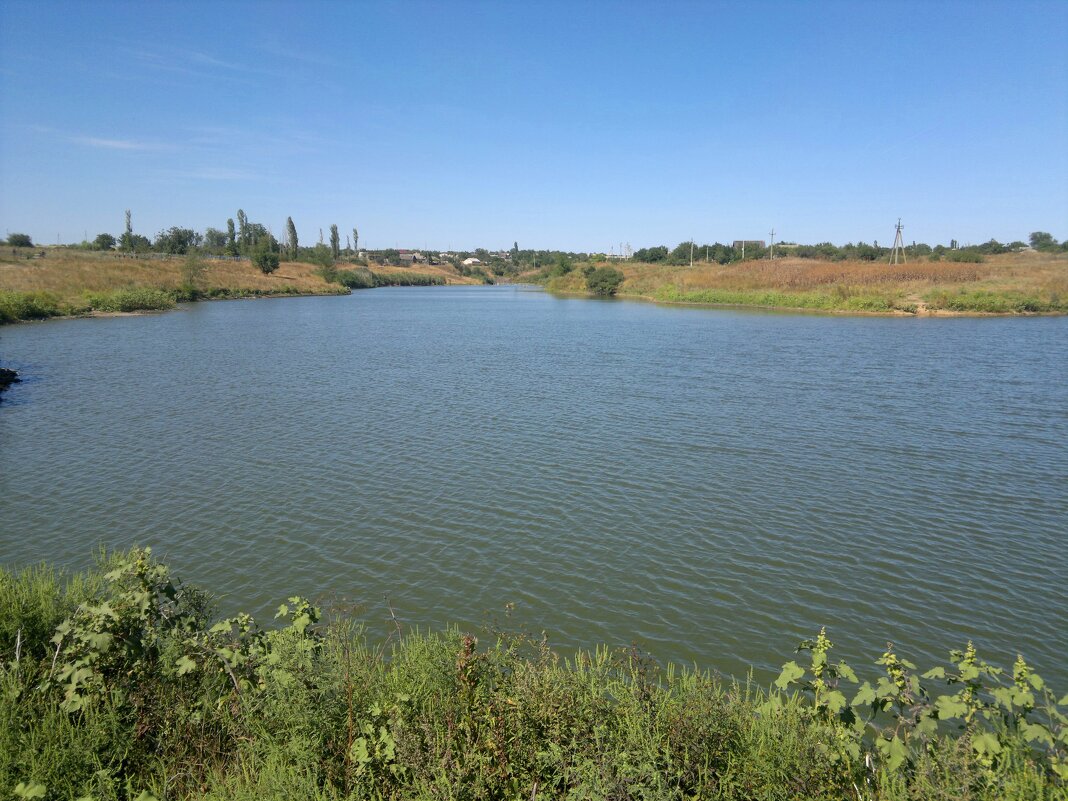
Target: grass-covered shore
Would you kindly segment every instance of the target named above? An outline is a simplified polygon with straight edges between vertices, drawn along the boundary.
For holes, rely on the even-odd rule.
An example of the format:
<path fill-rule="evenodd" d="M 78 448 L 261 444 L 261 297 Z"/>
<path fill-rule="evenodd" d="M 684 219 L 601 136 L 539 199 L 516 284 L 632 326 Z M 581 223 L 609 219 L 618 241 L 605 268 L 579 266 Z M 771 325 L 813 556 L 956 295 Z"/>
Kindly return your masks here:
<path fill-rule="evenodd" d="M 695 267 L 621 262 L 610 265 L 624 274 L 617 295 L 660 302 L 900 315 L 1027 314 L 1068 314 L 1068 254 L 1027 252 L 985 256 L 979 263 L 925 260 L 896 265 L 871 262 L 833 262 L 788 257 L 771 261 L 749 261 L 725 265 L 698 263 Z M 586 294 L 586 284 L 581 269 L 546 279 L 547 290 L 561 293 Z"/>
<path fill-rule="evenodd" d="M 248 260 L 212 260 L 195 257 L 125 258 L 121 255 L 59 248 L 12 254 L 8 249 L 0 253 L 0 324 L 57 317 L 167 310 L 184 301 L 306 295 L 348 294 L 352 288 L 335 280 L 326 280 L 337 271 L 324 270 L 321 266 L 302 262 L 282 262 L 274 273 L 264 274 Z M 373 277 L 372 286 L 420 283 L 474 283 L 469 279 L 432 267 L 423 267 L 416 274 L 411 269 L 376 266 L 362 270 Z M 27 258 L 37 252 L 46 252 L 44 258 Z"/>
<path fill-rule="evenodd" d="M 1021 659 L 1007 675 L 984 663 L 969 647 L 923 675 L 891 649 L 867 672 L 835 661 L 823 632 L 786 663 L 776 684 L 767 689 L 698 672 L 660 668 L 638 653 L 601 649 L 566 660 L 541 641 L 503 634 L 477 639 L 457 631 L 413 632 L 396 625 L 389 636 L 369 637 L 350 611 L 320 609 L 297 597 L 280 606 L 275 627 L 261 629 L 248 615 L 215 621 L 208 594 L 175 580 L 146 550 L 102 557 L 97 570 L 64 576 L 46 566 L 0 572 L 0 790 L 5 797 L 59 799 L 827 799 L 1064 799 L 1068 737 L 1063 705 Z"/>

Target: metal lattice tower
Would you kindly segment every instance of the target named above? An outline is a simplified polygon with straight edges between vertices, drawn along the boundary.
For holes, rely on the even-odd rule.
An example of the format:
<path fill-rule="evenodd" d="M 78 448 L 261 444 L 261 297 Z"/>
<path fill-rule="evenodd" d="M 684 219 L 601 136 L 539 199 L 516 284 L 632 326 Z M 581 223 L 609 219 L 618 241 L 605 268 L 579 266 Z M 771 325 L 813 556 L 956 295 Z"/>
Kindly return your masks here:
<path fill-rule="evenodd" d="M 899 217 L 896 227 L 896 235 L 888 264 L 897 264 L 899 255 L 902 263 L 907 263 L 907 259 L 905 254 L 902 234 L 903 226 Z"/>

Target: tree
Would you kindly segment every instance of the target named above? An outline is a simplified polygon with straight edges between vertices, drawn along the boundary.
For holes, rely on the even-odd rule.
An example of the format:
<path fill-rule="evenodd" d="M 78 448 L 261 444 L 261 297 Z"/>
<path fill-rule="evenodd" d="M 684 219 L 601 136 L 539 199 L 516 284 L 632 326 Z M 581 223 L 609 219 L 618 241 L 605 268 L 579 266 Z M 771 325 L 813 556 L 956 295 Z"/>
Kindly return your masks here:
<path fill-rule="evenodd" d="M 587 275 L 586 280 L 587 289 L 595 294 L 602 296 L 614 296 L 625 278 L 620 271 L 610 267 L 602 267 L 594 270 Z"/>
<path fill-rule="evenodd" d="M 247 252 L 250 245 L 247 216 L 243 210 L 239 209 L 237 213 L 238 234 L 241 252 Z"/>
<path fill-rule="evenodd" d="M 1047 251 L 1056 249 L 1058 245 L 1057 240 L 1048 232 L 1037 231 L 1030 234 L 1029 239 L 1031 247 L 1039 251 Z"/>
<path fill-rule="evenodd" d="M 22 233 L 13 233 L 8 235 L 7 244 L 13 247 L 32 247 L 33 243 L 30 235 Z"/>
<path fill-rule="evenodd" d="M 204 236 L 204 243 L 207 248 L 220 252 L 225 249 L 228 243 L 228 233 L 212 227 L 208 227 L 205 231 Z"/>
<path fill-rule="evenodd" d="M 357 229 L 353 226 L 352 233 L 352 237 L 353 249 L 358 252 L 358 234 Z"/>
<path fill-rule="evenodd" d="M 207 264 L 195 255 L 188 255 L 181 268 L 182 280 L 182 288 L 189 299 L 196 299 L 202 291 L 202 281 L 207 269 Z"/>
<path fill-rule="evenodd" d="M 265 240 L 264 244 L 257 247 L 252 256 L 252 263 L 265 274 L 271 274 L 279 267 L 279 258 L 272 248 L 270 242 Z"/>
<path fill-rule="evenodd" d="M 115 237 L 108 233 L 101 233 L 93 240 L 93 249 L 98 250 L 105 251 L 113 249 L 116 245 L 116 241 Z"/>
<path fill-rule="evenodd" d="M 230 256 L 234 256 L 238 255 L 238 250 L 236 245 L 235 224 L 233 218 L 228 218 L 227 223 L 227 251 Z"/>
<path fill-rule="evenodd" d="M 633 256 L 633 260 L 639 262 L 655 263 L 665 261 L 670 253 L 666 246 L 657 246 L 650 248 L 643 248 L 634 252 Z"/>
<path fill-rule="evenodd" d="M 265 226 L 259 223 L 251 223 L 246 221 L 246 236 L 247 236 L 250 250 L 256 249 L 260 242 L 270 238 L 273 242 L 273 239 Z"/>
<path fill-rule="evenodd" d="M 155 249 L 159 252 L 178 255 L 185 255 L 198 239 L 196 232 L 191 229 L 184 229 L 173 225 L 169 230 L 158 232 L 154 245 Z"/>
<path fill-rule="evenodd" d="M 287 229 L 288 251 L 290 260 L 295 260 L 297 256 L 299 244 L 297 232 L 292 217 L 287 217 Z"/>
<path fill-rule="evenodd" d="M 338 228 L 336 224 L 332 224 L 330 227 L 330 246 L 332 258 L 336 261 L 340 255 L 340 244 Z"/>

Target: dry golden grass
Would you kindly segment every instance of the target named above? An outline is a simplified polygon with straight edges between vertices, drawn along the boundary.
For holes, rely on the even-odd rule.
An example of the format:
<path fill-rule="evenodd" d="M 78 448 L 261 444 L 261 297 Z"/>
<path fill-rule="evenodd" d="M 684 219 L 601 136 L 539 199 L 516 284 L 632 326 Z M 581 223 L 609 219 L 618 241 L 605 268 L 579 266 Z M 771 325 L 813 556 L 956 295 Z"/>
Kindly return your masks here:
<path fill-rule="evenodd" d="M 1068 255 L 1056 254 L 1022 253 L 987 257 L 981 264 L 923 261 L 894 265 L 878 262 L 830 262 L 796 258 L 744 262 L 730 265 L 696 263 L 694 267 L 624 263 L 623 268 L 627 290 L 651 289 L 665 283 L 673 283 L 684 289 L 710 289 L 798 291 L 838 285 L 858 287 L 915 289 L 934 286 L 947 287 L 989 285 L 1004 288 L 1068 288 Z"/>
<path fill-rule="evenodd" d="M 668 288 L 672 297 L 711 291 L 824 295 L 846 298 L 861 295 L 878 296 L 894 308 L 928 311 L 924 298 L 934 293 L 987 293 L 1034 297 L 1058 307 L 1068 299 L 1068 254 L 1024 253 L 986 256 L 982 263 L 930 262 L 925 260 L 896 265 L 879 262 L 831 262 L 794 258 L 723 265 L 699 263 L 692 267 L 626 263 L 619 265 L 626 279 L 619 293 L 654 298 L 663 298 Z"/>
<path fill-rule="evenodd" d="M 0 291 L 34 292 L 47 291 L 66 301 L 74 301 L 88 292 L 107 292 L 121 289 L 146 287 L 176 290 L 183 282 L 183 267 L 186 257 L 173 257 L 164 259 L 126 258 L 111 254 L 62 250 L 48 249 L 44 258 L 12 258 L 10 251 L 0 254 Z M 303 263 L 283 262 L 273 274 L 265 275 L 247 261 L 204 261 L 206 268 L 201 279 L 201 290 L 224 289 L 234 293 L 332 293 L 337 291 L 336 285 L 329 284 L 314 272 L 316 266 Z"/>
<path fill-rule="evenodd" d="M 49 248 L 43 258 L 27 258 L 28 254 L 42 252 L 36 248 L 26 250 L 14 258 L 9 249 L 0 251 L 0 291 L 31 292 L 50 292 L 63 301 L 75 302 L 86 294 L 144 287 L 171 290 L 178 289 L 184 282 L 183 267 L 187 257 L 178 256 L 163 258 L 126 258 L 116 254 Z M 206 292 L 216 289 L 226 290 L 230 294 L 328 294 L 344 291 L 337 285 L 326 282 L 317 272 L 318 265 L 301 262 L 282 262 L 274 273 L 266 276 L 248 261 L 211 260 L 203 259 L 206 268 L 199 282 L 199 289 Z M 441 276 L 448 284 L 471 284 L 480 282 L 459 275 L 450 269 L 438 266 L 418 265 L 413 268 L 372 265 L 373 272 L 388 274 L 411 272 Z M 352 265 L 338 264 L 342 269 Z"/>

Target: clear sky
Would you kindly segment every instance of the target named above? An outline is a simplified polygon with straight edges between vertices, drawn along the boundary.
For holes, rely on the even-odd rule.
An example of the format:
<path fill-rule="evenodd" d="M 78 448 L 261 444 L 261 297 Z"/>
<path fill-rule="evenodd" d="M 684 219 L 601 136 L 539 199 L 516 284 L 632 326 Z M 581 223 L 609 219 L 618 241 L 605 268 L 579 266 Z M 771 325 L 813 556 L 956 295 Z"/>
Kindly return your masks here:
<path fill-rule="evenodd" d="M 803 242 L 892 241 L 894 222 L 903 217 L 906 240 L 940 243 L 1025 239 L 1033 229 L 1068 238 L 1068 2 L 608 3 L 485 2 L 93 3 L 0 1 L 0 231 L 26 232 L 43 244 L 123 231 L 123 210 L 132 208 L 135 231 L 151 237 L 164 227 L 221 228 L 240 209 L 278 234 L 291 214 L 303 244 L 317 242 L 320 228 L 360 229 L 361 246 L 463 248 L 512 246 L 585 250 L 766 237 Z"/>

